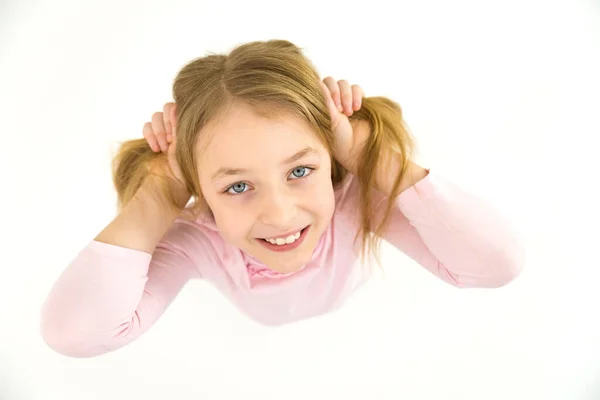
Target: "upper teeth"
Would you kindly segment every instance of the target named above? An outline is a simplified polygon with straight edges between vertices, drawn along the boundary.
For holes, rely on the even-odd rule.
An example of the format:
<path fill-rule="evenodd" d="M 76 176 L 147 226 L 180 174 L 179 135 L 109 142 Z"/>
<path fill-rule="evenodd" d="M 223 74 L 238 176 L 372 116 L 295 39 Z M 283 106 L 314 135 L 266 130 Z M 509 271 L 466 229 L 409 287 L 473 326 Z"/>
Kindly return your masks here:
<path fill-rule="evenodd" d="M 301 233 L 297 232 L 296 234 L 290 235 L 284 238 L 268 239 L 263 239 L 273 244 L 280 245 L 288 244 L 292 243 L 299 238 Z"/>

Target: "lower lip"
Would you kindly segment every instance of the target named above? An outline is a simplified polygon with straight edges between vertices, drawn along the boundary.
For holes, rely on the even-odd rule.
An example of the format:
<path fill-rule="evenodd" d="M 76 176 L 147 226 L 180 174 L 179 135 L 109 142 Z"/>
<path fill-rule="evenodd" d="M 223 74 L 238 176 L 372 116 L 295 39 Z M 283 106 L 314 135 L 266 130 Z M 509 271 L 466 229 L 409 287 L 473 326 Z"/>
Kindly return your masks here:
<path fill-rule="evenodd" d="M 262 245 L 268 249 L 274 251 L 279 252 L 283 252 L 292 250 L 296 248 L 301 245 L 310 227 L 308 226 L 302 230 L 299 238 L 292 243 L 288 244 L 280 245 L 273 244 L 263 239 L 255 239 Z"/>

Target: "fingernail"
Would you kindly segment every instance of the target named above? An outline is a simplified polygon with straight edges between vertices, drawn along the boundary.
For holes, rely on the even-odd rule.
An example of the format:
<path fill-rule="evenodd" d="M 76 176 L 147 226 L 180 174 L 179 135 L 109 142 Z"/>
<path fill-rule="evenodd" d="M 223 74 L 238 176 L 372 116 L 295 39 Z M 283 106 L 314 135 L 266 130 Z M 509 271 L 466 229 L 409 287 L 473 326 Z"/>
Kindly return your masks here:
<path fill-rule="evenodd" d="M 173 138 L 174 137 L 170 134 L 168 134 L 167 136 L 167 140 L 170 144 L 172 142 Z"/>

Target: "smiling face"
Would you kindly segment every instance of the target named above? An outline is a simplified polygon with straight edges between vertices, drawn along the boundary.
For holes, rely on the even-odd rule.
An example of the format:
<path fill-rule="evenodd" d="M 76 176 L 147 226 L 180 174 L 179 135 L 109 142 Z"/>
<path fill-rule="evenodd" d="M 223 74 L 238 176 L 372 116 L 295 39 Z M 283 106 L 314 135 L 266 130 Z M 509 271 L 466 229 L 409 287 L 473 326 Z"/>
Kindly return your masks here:
<path fill-rule="evenodd" d="M 317 243 L 331 221 L 335 206 L 334 193 L 331 178 L 331 167 L 330 154 L 310 128 L 299 120 L 289 117 L 268 119 L 255 113 L 247 106 L 235 105 L 217 123 L 207 128 L 198 142 L 198 168 L 202 193 L 213 214 L 221 235 L 224 239 L 262 262 L 273 270 L 286 273 L 296 271 L 309 262 Z"/>

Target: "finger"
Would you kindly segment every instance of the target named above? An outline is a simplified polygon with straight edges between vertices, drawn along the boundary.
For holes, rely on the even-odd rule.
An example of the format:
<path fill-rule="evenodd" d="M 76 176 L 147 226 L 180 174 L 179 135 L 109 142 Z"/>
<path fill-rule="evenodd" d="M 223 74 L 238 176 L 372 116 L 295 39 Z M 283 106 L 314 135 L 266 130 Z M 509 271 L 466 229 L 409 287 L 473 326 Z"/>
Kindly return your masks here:
<path fill-rule="evenodd" d="M 344 114 L 348 116 L 351 116 L 353 112 L 352 89 L 348 81 L 344 80 L 340 80 L 337 82 L 340 92 L 341 101 Z"/>
<path fill-rule="evenodd" d="M 320 82 L 322 88 L 325 96 L 325 100 L 331 116 L 333 118 L 339 111 L 333 100 L 332 96 L 329 89 L 325 83 L 324 82 Z"/>
<path fill-rule="evenodd" d="M 166 152 L 168 148 L 168 144 L 166 138 L 165 129 L 163 121 L 163 113 L 159 112 L 155 112 L 152 117 L 152 129 L 159 145 L 161 149 L 161 151 Z"/>
<path fill-rule="evenodd" d="M 173 108 L 174 104 L 175 103 L 170 102 L 166 102 L 163 108 L 163 120 L 165 128 L 166 138 L 168 143 L 172 143 L 173 139 L 171 120 L 171 109 Z"/>
<path fill-rule="evenodd" d="M 160 147 L 152 130 L 151 124 L 152 123 L 148 122 L 144 124 L 143 131 L 143 136 L 146 140 L 153 151 L 157 152 L 161 151 Z"/>
<path fill-rule="evenodd" d="M 337 83 L 332 77 L 328 76 L 323 81 L 324 83 L 327 87 L 328 88 L 332 98 L 339 112 L 343 110 L 340 98 L 340 92 L 339 87 Z"/>
<path fill-rule="evenodd" d="M 173 135 L 173 139 L 175 140 L 177 132 L 177 107 L 176 103 L 172 103 L 172 106 L 171 106 L 169 111 L 170 117 L 169 119 L 171 127 L 171 134 Z"/>
<path fill-rule="evenodd" d="M 364 96 L 364 92 L 362 88 L 358 85 L 352 85 L 352 92 L 353 102 L 352 106 L 354 111 L 358 111 L 361 108 L 362 104 L 362 99 Z"/>

